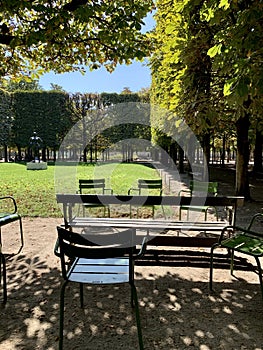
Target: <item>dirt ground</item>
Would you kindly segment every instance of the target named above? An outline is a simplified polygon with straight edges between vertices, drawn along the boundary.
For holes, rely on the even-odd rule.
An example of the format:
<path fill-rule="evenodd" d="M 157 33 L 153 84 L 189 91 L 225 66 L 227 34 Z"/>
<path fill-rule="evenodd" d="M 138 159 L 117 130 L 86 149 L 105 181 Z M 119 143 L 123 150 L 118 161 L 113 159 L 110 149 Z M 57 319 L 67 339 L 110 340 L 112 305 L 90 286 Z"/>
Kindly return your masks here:
<path fill-rule="evenodd" d="M 214 291 L 210 292 L 208 287 L 209 267 L 209 250 L 203 248 L 189 249 L 181 249 L 168 261 L 157 262 L 153 265 L 140 263 L 136 268 L 136 284 L 138 292 L 145 350 L 221 349 L 228 350 L 241 349 L 256 350 L 263 349 L 263 304 L 257 275 L 253 268 L 254 262 L 240 256 L 236 257 L 237 268 L 234 277 L 230 275 L 225 251 L 217 250 L 214 274 Z M 59 298 L 61 280 L 59 260 L 52 252 L 56 238 L 56 226 L 62 223 L 62 219 L 42 218 L 23 218 L 25 245 L 21 253 L 7 259 L 8 301 L 5 307 L 0 306 L 0 349 L 7 350 L 53 350 L 58 348 Z M 138 344 L 135 318 L 130 305 L 130 294 L 129 285 L 85 287 L 85 309 L 79 309 L 78 286 L 70 285 L 66 292 L 66 296 L 64 350 L 106 349 L 110 350 L 125 349 L 129 350 L 138 349 Z M 263 202 L 263 192 L 262 179 L 251 178 L 251 193 L 254 200 L 238 210 L 237 223 L 245 227 L 250 217 L 257 212 L 262 212 Z M 19 246 L 18 224 L 14 223 L 3 228 L 3 252 L 8 253 L 16 252 Z M 233 194 L 232 173 L 228 177 L 223 171 L 219 170 L 211 174 L 213 180 L 219 180 L 219 194 Z"/>

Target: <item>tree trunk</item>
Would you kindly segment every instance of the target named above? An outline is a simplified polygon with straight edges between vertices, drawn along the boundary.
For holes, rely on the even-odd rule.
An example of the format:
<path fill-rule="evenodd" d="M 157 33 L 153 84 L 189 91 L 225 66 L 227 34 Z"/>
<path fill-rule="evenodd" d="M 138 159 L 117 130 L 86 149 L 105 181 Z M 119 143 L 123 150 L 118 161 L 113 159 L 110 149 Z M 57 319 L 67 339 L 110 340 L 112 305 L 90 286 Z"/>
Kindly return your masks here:
<path fill-rule="evenodd" d="M 209 165 L 210 161 L 210 133 L 206 133 L 205 135 L 204 133 L 203 140 L 203 149 L 204 155 L 206 159 L 207 165 Z"/>
<path fill-rule="evenodd" d="M 184 173 L 184 151 L 179 145 L 179 173 L 182 174 Z"/>
<path fill-rule="evenodd" d="M 8 162 L 8 148 L 6 144 L 4 146 L 4 156 L 5 162 Z"/>
<path fill-rule="evenodd" d="M 244 117 L 240 117 L 236 123 L 237 131 L 237 149 L 236 172 L 236 195 L 240 196 L 244 196 L 245 200 L 251 200 L 250 194 L 249 183 L 248 171 L 249 157 L 249 143 L 248 132 L 250 123 L 249 120 L 249 115 L 247 111 Z"/>
<path fill-rule="evenodd" d="M 221 166 L 224 167 L 225 167 L 225 163 L 226 147 L 226 137 L 224 132 L 223 136 L 222 145 L 221 160 Z"/>
<path fill-rule="evenodd" d="M 261 172 L 263 171 L 262 162 L 262 153 L 263 137 L 262 133 L 257 130 L 256 132 L 256 136 L 254 154 L 254 163 L 253 172 L 258 173 L 256 172 Z"/>

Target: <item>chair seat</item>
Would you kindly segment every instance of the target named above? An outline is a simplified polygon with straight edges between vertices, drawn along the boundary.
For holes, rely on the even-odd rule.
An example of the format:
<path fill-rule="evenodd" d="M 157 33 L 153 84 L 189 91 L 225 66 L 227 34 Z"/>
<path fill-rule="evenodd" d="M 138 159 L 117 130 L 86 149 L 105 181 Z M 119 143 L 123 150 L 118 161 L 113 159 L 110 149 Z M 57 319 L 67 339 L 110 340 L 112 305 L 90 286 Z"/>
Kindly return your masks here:
<path fill-rule="evenodd" d="M 0 213 L 0 226 L 2 226 L 6 224 L 10 223 L 19 219 L 20 219 L 20 215 L 16 213 L 11 214 L 7 213 Z"/>
<path fill-rule="evenodd" d="M 69 281 L 76 282 L 91 284 L 104 284 L 121 283 L 125 283 L 129 282 L 129 258 L 120 258 L 93 259 L 76 258 L 73 263 L 67 275 Z"/>
<path fill-rule="evenodd" d="M 253 255 L 254 256 L 263 256 L 263 239 L 258 237 L 252 236 L 250 236 L 246 234 L 238 234 L 233 237 L 226 239 L 221 242 L 221 246 L 226 247 L 224 248 L 234 249 L 239 252 Z"/>

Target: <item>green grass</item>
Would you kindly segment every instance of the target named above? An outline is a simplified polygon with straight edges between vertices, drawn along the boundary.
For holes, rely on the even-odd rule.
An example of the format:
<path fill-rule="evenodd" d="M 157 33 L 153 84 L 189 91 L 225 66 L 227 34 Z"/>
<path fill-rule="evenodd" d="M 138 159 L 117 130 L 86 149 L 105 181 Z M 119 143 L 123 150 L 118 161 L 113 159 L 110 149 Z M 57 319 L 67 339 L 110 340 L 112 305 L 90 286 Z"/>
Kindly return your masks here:
<path fill-rule="evenodd" d="M 62 217 L 61 211 L 56 203 L 55 174 L 58 168 L 57 166 L 49 165 L 47 170 L 41 170 L 37 171 L 27 170 L 25 164 L 9 163 L 0 163 L 0 196 L 11 195 L 16 199 L 19 213 L 23 216 L 40 217 Z M 158 174 L 155 169 L 139 164 L 110 163 L 103 165 L 79 165 L 76 170 L 76 175 L 74 179 L 76 187 L 74 193 L 78 188 L 78 178 L 106 178 L 106 187 L 112 188 L 115 194 L 127 194 L 129 188 L 136 186 L 137 178 L 159 178 Z M 68 166 L 63 166 L 63 174 L 67 175 L 67 170 L 71 175 L 72 167 Z"/>

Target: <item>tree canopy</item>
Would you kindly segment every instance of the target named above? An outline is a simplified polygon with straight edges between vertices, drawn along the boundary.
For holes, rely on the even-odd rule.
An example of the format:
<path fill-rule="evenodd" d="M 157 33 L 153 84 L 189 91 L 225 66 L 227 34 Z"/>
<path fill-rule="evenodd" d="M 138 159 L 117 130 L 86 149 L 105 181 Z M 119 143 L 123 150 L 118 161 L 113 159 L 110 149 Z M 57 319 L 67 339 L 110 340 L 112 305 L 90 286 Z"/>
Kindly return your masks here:
<path fill-rule="evenodd" d="M 132 59 L 142 59 L 149 54 L 151 48 L 149 35 L 141 33 L 141 28 L 143 24 L 143 19 L 153 7 L 153 0 L 103 0 L 56 0 L 52 1 L 38 0 L 34 1 L 22 0 L 5 0 L 0 2 L 0 77 L 26 75 L 36 78 L 39 74 L 51 70 L 57 73 L 78 70 L 84 71 L 86 65 L 92 70 L 104 65 L 109 72 L 119 63 L 130 63 Z"/>
<path fill-rule="evenodd" d="M 176 128 L 177 118 L 184 119 L 202 142 L 206 156 L 210 156 L 211 137 L 217 134 L 221 135 L 222 143 L 227 142 L 230 147 L 234 132 L 236 136 L 237 159 L 236 164 L 236 193 L 249 199 L 248 167 L 250 148 L 250 142 L 258 145 L 259 160 L 262 165 L 262 88 L 263 84 L 262 57 L 262 24 L 263 12 L 262 1 L 242 0 L 235 1 L 225 0 L 213 0 L 209 1 L 199 0 L 158 0 L 157 5 L 155 38 L 157 43 L 156 50 L 151 60 L 152 76 L 152 101 L 173 112 L 176 117 L 170 119 L 170 130 Z M 160 124 L 168 121 L 160 120 Z"/>

